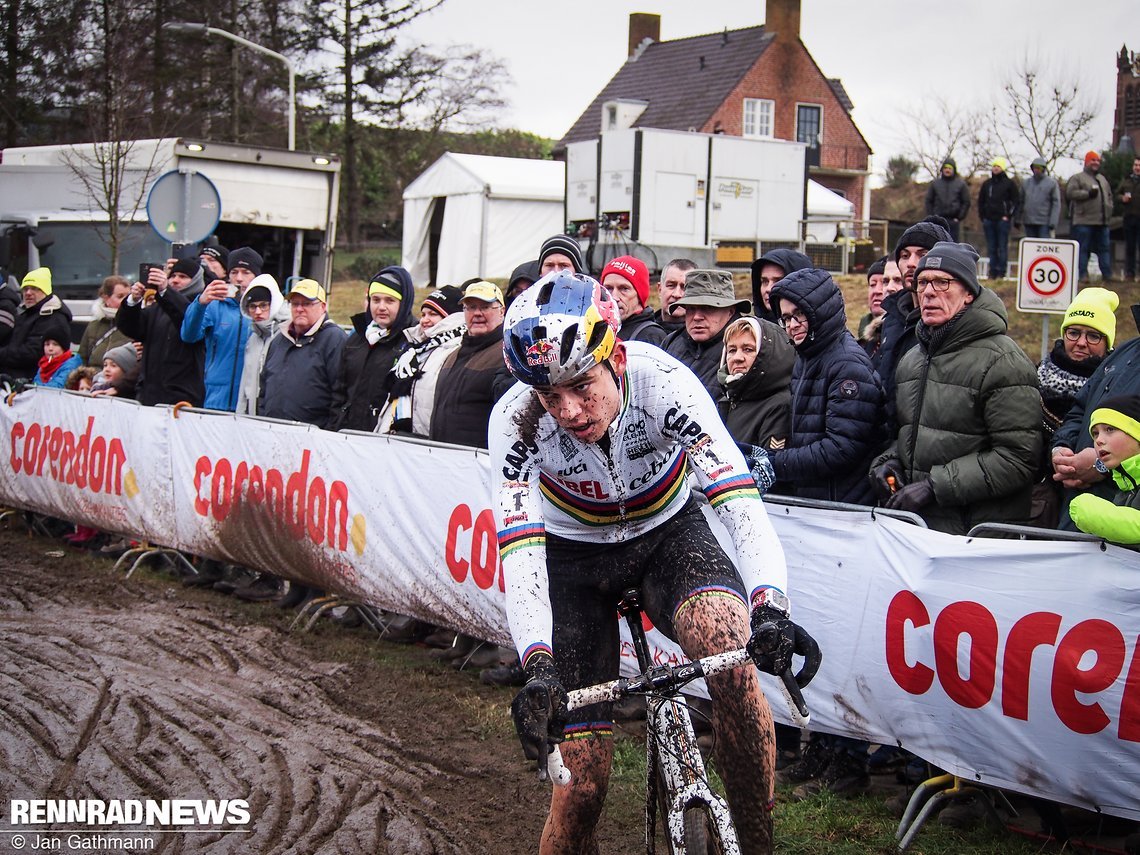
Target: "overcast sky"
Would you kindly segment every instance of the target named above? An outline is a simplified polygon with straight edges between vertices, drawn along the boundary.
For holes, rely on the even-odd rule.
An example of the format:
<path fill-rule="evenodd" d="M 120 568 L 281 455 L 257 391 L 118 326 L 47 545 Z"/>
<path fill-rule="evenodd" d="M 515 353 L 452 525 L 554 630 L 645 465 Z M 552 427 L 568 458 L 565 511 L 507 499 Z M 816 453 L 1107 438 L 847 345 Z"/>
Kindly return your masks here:
<path fill-rule="evenodd" d="M 1092 135 L 1096 148 L 1109 146 L 1115 100 L 1115 59 L 1123 42 L 1140 51 L 1140 7 L 1132 0 L 1101 0 L 1085 7 L 1070 0 L 961 0 L 935 4 L 906 0 L 802 0 L 801 38 L 826 76 L 841 78 L 855 106 L 854 119 L 875 153 L 874 167 L 879 173 L 889 157 L 906 149 L 898 131 L 903 109 L 939 92 L 952 102 L 978 104 L 991 101 L 1008 69 L 1028 52 L 1078 78 L 1101 110 Z M 581 0 L 574 4 L 517 0 L 446 0 L 442 6 L 414 22 L 403 35 L 426 45 L 471 44 L 493 53 L 507 64 L 514 82 L 505 92 L 512 105 L 499 124 L 555 138 L 561 137 L 625 60 L 630 12 L 660 13 L 662 40 L 757 25 L 764 22 L 765 0 L 647 0 Z M 1077 170 L 1075 165 L 1057 167 L 1062 174 Z"/>

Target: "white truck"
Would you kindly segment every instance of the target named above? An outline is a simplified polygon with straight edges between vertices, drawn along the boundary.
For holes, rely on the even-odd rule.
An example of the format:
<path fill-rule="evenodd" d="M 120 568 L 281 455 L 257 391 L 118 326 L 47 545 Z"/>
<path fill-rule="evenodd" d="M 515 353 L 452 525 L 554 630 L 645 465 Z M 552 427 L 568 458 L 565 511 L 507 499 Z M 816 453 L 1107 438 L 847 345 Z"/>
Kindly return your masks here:
<path fill-rule="evenodd" d="M 175 235 L 162 235 L 148 223 L 147 198 L 152 184 L 166 172 L 199 173 L 211 181 L 220 195 L 220 217 L 213 236 L 227 248 L 250 245 L 265 258 L 264 271 L 276 275 L 284 290 L 290 277 L 307 276 L 328 284 L 336 232 L 340 161 L 334 154 L 293 151 L 181 138 L 134 140 L 124 155 L 118 219 L 123 226 L 118 270 L 111 270 L 106 193 L 92 190 L 110 170 L 100 164 L 99 143 L 6 148 L 0 154 L 0 269 L 17 280 L 28 270 L 44 265 L 52 270 L 53 288 L 67 302 L 78 322 L 90 316 L 90 306 L 104 277 L 117 272 L 134 281 L 141 263 L 160 263 L 170 256 Z"/>

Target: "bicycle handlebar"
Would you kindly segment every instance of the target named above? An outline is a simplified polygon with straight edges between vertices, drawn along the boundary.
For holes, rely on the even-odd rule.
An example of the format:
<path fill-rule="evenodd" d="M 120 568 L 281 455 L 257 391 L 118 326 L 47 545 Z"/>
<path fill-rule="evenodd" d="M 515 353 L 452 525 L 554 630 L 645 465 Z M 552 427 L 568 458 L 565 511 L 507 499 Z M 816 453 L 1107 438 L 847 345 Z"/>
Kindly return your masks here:
<path fill-rule="evenodd" d="M 741 648 L 676 666 L 661 666 L 653 668 L 634 678 L 622 678 L 609 682 L 569 691 L 567 709 L 572 710 L 597 703 L 617 701 L 629 695 L 676 691 L 696 679 L 715 675 L 753 662 L 746 648 Z M 796 726 L 807 727 L 810 722 L 810 715 L 797 679 L 806 674 L 804 685 L 814 676 L 821 658 L 817 647 L 814 656 L 806 657 L 804 666 L 796 676 L 789 669 L 781 675 L 780 686 L 790 715 Z M 546 764 L 539 763 L 538 776 L 541 781 L 550 780 L 561 787 L 569 784 L 572 775 L 564 764 L 558 744 L 551 742 Z"/>

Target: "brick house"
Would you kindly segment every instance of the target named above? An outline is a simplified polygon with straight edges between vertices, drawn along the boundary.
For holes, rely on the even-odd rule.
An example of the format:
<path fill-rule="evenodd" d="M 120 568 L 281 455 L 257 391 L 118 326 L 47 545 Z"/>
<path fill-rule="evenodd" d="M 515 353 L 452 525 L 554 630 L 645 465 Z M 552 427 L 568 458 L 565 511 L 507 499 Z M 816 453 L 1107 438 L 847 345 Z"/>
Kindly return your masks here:
<path fill-rule="evenodd" d="M 809 177 L 853 202 L 857 219 L 868 215 L 870 204 L 870 147 L 851 117 L 852 103 L 839 80 L 826 77 L 799 38 L 800 0 L 767 0 L 765 25 L 661 42 L 659 15 L 636 13 L 630 15 L 628 59 L 553 149 L 556 158 L 563 154 L 568 143 L 597 137 L 603 131 L 626 126 L 794 140 L 808 143 Z"/>
<path fill-rule="evenodd" d="M 1126 135 L 1130 137 L 1134 151 L 1140 151 L 1140 56 L 1128 50 L 1125 44 L 1117 57 L 1118 70 L 1116 100 L 1112 140 L 1112 146 L 1114 150 L 1119 146 L 1121 138 Z"/>

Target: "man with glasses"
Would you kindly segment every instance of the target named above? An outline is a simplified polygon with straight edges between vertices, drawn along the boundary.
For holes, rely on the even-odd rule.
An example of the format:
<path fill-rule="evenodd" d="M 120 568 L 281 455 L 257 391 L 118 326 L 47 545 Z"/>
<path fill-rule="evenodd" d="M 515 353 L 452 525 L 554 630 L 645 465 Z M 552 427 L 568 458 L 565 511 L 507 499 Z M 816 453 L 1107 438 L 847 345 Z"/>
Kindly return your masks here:
<path fill-rule="evenodd" d="M 324 287 L 313 279 L 302 279 L 294 285 L 287 297 L 292 321 L 270 340 L 261 375 L 257 413 L 267 417 L 303 422 L 324 428 L 328 421 L 333 389 L 348 334 L 327 316 L 327 296 Z"/>
<path fill-rule="evenodd" d="M 1021 349 L 1007 334 L 1007 313 L 999 296 L 980 285 L 977 276 L 978 253 L 969 245 L 939 241 L 917 264 L 913 294 L 920 317 L 916 330 L 918 345 L 901 358 L 896 375 L 897 439 L 872 465 L 871 479 L 880 501 L 888 507 L 918 513 L 930 528 L 963 535 L 980 522 L 1026 523 L 1030 519 L 1031 491 L 1041 454 L 1041 405 L 1035 368 Z"/>
<path fill-rule="evenodd" d="M 488 422 L 493 405 L 513 382 L 503 362 L 502 342 L 505 301 L 500 288 L 489 282 L 478 280 L 466 285 L 461 302 L 466 328 L 458 348 L 449 355 L 440 371 L 430 423 L 430 438 L 437 441 L 483 448 L 488 448 Z"/>

